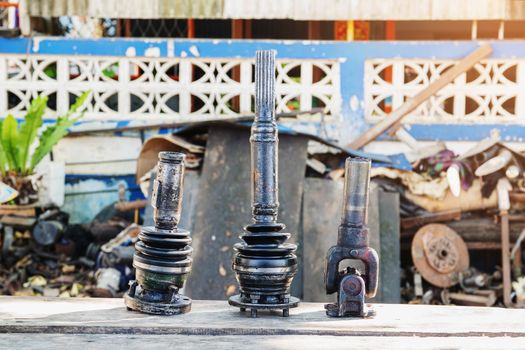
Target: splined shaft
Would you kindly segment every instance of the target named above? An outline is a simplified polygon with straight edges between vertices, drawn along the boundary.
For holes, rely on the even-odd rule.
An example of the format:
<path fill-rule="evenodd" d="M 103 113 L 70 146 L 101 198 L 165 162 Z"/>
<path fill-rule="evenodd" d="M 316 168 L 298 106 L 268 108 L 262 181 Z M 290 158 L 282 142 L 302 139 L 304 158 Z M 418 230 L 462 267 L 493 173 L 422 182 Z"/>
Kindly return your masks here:
<path fill-rule="evenodd" d="M 297 270 L 296 245 L 284 242 L 290 237 L 289 233 L 281 232 L 286 226 L 277 222 L 278 210 L 278 134 L 275 116 L 275 51 L 257 51 L 255 67 L 256 72 L 255 85 L 256 116 L 252 126 L 250 140 L 251 148 L 252 188 L 252 209 L 253 223 L 245 227 L 245 233 L 240 237 L 244 242 L 233 245 L 236 252 L 233 262 L 233 268 L 240 286 L 240 295 L 232 296 L 229 300 L 230 304 L 241 308 L 241 312 L 250 308 L 252 317 L 256 317 L 258 309 L 277 309 L 283 311 L 283 316 L 288 316 L 290 307 L 298 306 L 299 299 L 290 296 L 289 289 Z"/>

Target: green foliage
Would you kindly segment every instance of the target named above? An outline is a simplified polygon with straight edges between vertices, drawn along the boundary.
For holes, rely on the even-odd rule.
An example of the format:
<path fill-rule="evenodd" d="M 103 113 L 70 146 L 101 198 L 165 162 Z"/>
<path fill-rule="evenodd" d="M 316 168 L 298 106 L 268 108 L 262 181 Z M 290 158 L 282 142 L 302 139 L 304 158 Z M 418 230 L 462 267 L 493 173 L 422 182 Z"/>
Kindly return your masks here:
<path fill-rule="evenodd" d="M 114 63 L 116 64 L 111 65 L 106 68 L 102 70 L 102 74 L 107 77 L 111 79 L 115 79 L 117 75 L 118 68 L 118 63 Z"/>
<path fill-rule="evenodd" d="M 33 154 L 31 161 L 31 167 L 32 169 L 51 151 L 53 146 L 61 140 L 67 133 L 69 128 L 75 124 L 82 116 L 82 114 L 75 118 L 73 117 L 84 103 L 90 92 L 88 91 L 81 95 L 71 107 L 66 115 L 58 118 L 55 124 L 47 127 L 42 134 L 38 146 Z"/>
<path fill-rule="evenodd" d="M 16 119 L 12 115 L 8 115 L 4 121 L 2 125 L 1 136 L 1 144 L 6 156 L 8 167 L 8 169 L 15 171 L 19 170 L 18 169 L 17 158 L 17 151 L 16 142 L 18 138 L 18 132 Z"/>
<path fill-rule="evenodd" d="M 42 119 L 47 103 L 47 96 L 45 97 L 38 97 L 32 101 L 31 105 L 20 127 L 18 137 L 17 144 L 18 146 L 17 163 L 20 173 L 24 174 L 28 172 L 27 163 L 31 146 L 36 138 L 39 130 L 43 123 Z"/>
<path fill-rule="evenodd" d="M 77 98 L 76 102 L 72 105 L 66 115 L 58 118 L 55 123 L 47 126 L 39 137 L 38 145 L 34 151 L 30 160 L 30 153 L 33 145 L 37 139 L 38 133 L 43 123 L 42 117 L 45 111 L 47 103 L 47 97 L 38 97 L 32 101 L 31 105 L 28 111 L 19 127 L 16 120 L 12 115 L 8 115 L 3 122 L 0 122 L 0 174 L 3 178 L 7 172 L 21 176 L 25 176 L 33 173 L 35 168 L 38 164 L 67 133 L 69 128 L 82 117 L 83 113 L 79 113 L 78 109 L 82 106 L 89 95 L 91 91 L 87 91 Z"/>
<path fill-rule="evenodd" d="M 51 66 L 47 66 L 44 70 L 44 74 L 45 74 L 49 77 L 55 79 L 57 78 L 57 74 L 56 65 L 49 65 Z"/>

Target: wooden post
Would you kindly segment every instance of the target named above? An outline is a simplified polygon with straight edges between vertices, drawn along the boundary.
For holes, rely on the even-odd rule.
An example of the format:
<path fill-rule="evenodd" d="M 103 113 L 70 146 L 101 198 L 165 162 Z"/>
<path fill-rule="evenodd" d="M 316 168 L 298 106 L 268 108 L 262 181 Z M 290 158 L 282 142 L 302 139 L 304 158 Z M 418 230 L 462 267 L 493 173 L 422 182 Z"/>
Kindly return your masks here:
<path fill-rule="evenodd" d="M 243 19 L 244 34 L 244 38 L 247 39 L 251 39 L 252 37 L 252 23 L 251 19 L 245 19 L 244 21 Z"/>
<path fill-rule="evenodd" d="M 503 302 L 506 307 L 512 307 L 511 296 L 511 278 L 510 255 L 510 234 L 508 213 L 507 210 L 503 210 L 500 212 L 501 222 L 501 247 L 502 257 L 503 291 Z"/>
<path fill-rule="evenodd" d="M 320 22 L 318 21 L 308 21 L 308 39 L 311 40 L 318 40 L 321 38 L 320 31 Z"/>
<path fill-rule="evenodd" d="M 420 105 L 455 79 L 461 74 L 465 72 L 481 60 L 489 56 L 492 52 L 490 45 L 482 45 L 447 71 L 438 79 L 425 88 L 415 96 L 411 98 L 381 121 L 372 127 L 347 146 L 350 148 L 357 149 L 361 148 L 376 138 L 384 132 L 391 128 L 399 129 L 402 120 L 406 115 L 414 110 Z"/>
<path fill-rule="evenodd" d="M 243 37 L 244 32 L 243 27 L 243 20 L 241 19 L 233 19 L 231 22 L 231 29 L 232 35 L 231 33 L 232 39 L 242 39 Z"/>
<path fill-rule="evenodd" d="M 131 37 L 131 19 L 127 18 L 125 19 L 124 20 L 124 37 Z"/>
<path fill-rule="evenodd" d="M 188 18 L 190 19 L 187 19 L 187 38 L 195 38 L 195 24 L 193 19 L 192 18 Z"/>

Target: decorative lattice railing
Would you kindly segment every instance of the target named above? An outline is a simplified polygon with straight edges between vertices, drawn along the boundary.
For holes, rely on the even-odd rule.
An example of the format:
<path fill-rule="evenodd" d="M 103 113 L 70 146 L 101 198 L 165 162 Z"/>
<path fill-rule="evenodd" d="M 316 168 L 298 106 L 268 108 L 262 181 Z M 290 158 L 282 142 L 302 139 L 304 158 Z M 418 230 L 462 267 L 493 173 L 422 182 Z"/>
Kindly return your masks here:
<path fill-rule="evenodd" d="M 490 59 L 481 62 L 443 89 L 407 117 L 406 122 L 413 123 L 517 123 L 525 119 L 525 60 L 511 59 L 502 59 L 494 60 Z M 365 112 L 366 119 L 371 122 L 376 122 L 387 116 L 388 112 L 397 108 L 409 97 L 413 96 L 435 80 L 456 62 L 451 60 L 375 59 L 365 61 L 365 79 L 364 90 Z"/>
<path fill-rule="evenodd" d="M 2 54 L 0 58 L 0 115 L 13 114 L 20 117 L 27 108 L 31 99 L 40 93 L 49 96 L 47 117 L 63 114 L 81 92 L 91 89 L 93 93 L 86 105 L 86 119 L 111 120 L 172 120 L 181 121 L 218 119 L 252 113 L 254 109 L 254 72 L 253 61 L 248 59 L 114 57 L 51 55 L 18 55 Z M 317 107 L 324 107 L 327 115 L 338 115 L 340 111 L 340 81 L 339 64 L 337 60 L 298 59 L 277 61 L 277 112 L 288 112 L 295 109 L 307 111 Z"/>

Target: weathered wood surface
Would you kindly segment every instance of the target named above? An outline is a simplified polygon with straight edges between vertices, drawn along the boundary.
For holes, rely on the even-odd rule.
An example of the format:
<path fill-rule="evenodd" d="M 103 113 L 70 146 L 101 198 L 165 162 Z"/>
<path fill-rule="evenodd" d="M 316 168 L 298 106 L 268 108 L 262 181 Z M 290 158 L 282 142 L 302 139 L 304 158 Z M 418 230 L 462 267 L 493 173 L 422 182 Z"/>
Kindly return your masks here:
<path fill-rule="evenodd" d="M 499 223 L 496 223 L 492 217 L 475 217 L 471 218 L 463 218 L 458 221 L 442 222 L 451 228 L 455 231 L 467 242 L 500 242 L 501 236 L 501 227 Z M 525 222 L 510 222 L 510 237 L 512 242 L 516 241 L 520 234 L 525 228 Z M 404 239 L 412 239 L 412 238 L 420 227 L 415 227 L 413 228 L 403 230 L 402 237 Z"/>
<path fill-rule="evenodd" d="M 375 317 L 367 319 L 354 318 L 340 319 L 327 318 L 322 303 L 302 303 L 297 309 L 290 309 L 290 318 L 282 318 L 278 312 L 273 314 L 261 312 L 258 319 L 249 318 L 249 313 L 241 313 L 235 308 L 228 305 L 226 301 L 194 301 L 191 313 L 171 317 L 146 315 L 126 310 L 122 299 L 100 299 L 86 298 L 66 299 L 62 298 L 8 297 L 0 297 L 0 333 L 121 334 L 211 335 L 223 336 L 234 335 L 313 335 L 362 336 L 394 336 L 443 337 L 447 336 L 468 337 L 486 336 L 495 337 L 525 337 L 525 310 L 512 309 L 472 307 L 386 304 L 374 304 Z"/>
<path fill-rule="evenodd" d="M 488 350 L 492 349 L 505 350 L 523 349 L 524 338 L 452 337 L 380 337 L 358 336 L 306 336 L 302 335 L 272 336 L 218 336 L 206 336 L 192 337 L 184 335 L 173 335 L 95 334 L 30 334 L 0 334 L 0 349 L 30 349 L 47 350 L 66 349 L 70 350 L 79 349 L 123 349 L 127 350 L 140 349 L 170 349 L 185 350 L 192 349 L 229 350 L 246 349 L 267 350 L 271 349 L 288 350 L 304 350 L 308 349 L 329 350 L 374 350 L 383 349 L 394 350 L 457 349 Z"/>

